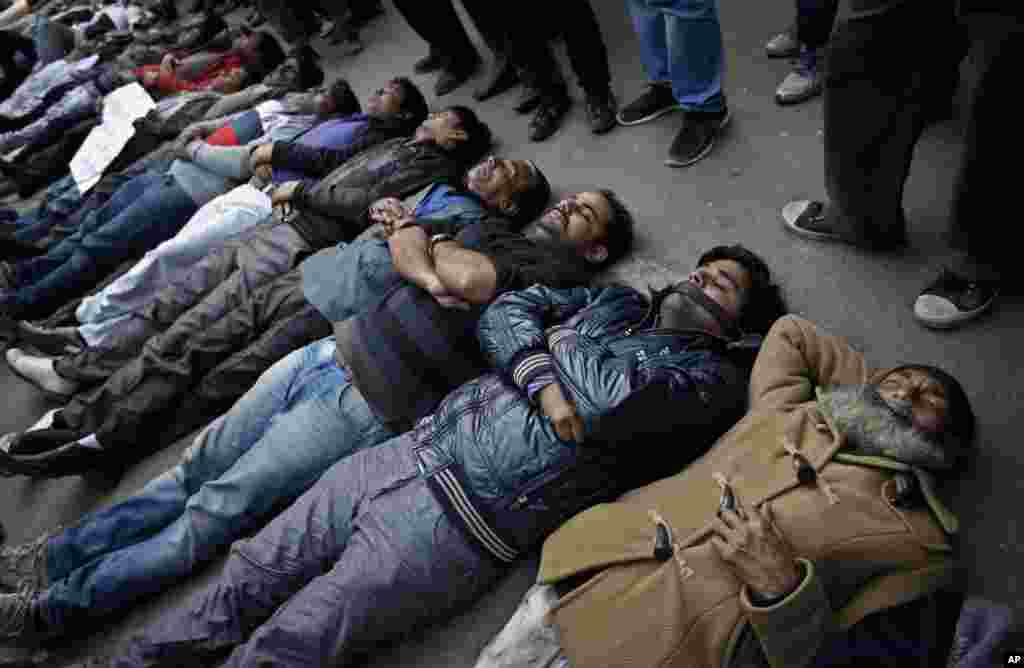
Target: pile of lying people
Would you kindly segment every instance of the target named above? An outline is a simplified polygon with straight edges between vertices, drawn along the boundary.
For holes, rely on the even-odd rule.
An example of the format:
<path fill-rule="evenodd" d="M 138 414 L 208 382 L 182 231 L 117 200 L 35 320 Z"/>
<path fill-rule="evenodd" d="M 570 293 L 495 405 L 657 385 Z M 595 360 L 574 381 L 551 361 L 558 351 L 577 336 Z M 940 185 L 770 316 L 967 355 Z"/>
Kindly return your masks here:
<path fill-rule="evenodd" d="M 697 666 L 924 665 L 980 665 L 1009 612 L 964 602 L 954 548 L 957 520 L 939 499 L 938 484 L 959 474 L 973 456 L 974 414 L 961 384 L 939 368 L 913 364 L 877 371 L 848 343 L 787 312 L 766 261 L 742 245 L 710 247 L 685 279 L 649 293 L 593 280 L 630 251 L 635 223 L 614 191 L 599 186 L 550 204 L 552 189 L 539 164 L 491 155 L 492 133 L 471 109 L 457 105 L 433 113 L 412 81 L 394 77 L 361 101 L 344 80 L 328 82 L 308 47 L 284 53 L 273 36 L 185 18 L 164 32 L 181 36 L 171 47 L 123 40 L 117 4 L 69 25 L 18 1 L 2 15 L 28 14 L 3 63 L 5 79 L 24 75 L 0 106 L 2 149 L 27 148 L 2 170 L 15 188 L 47 187 L 36 210 L 0 221 L 0 324 L 11 369 L 63 404 L 0 443 L 0 475 L 45 478 L 120 471 L 199 428 L 180 462 L 129 498 L 33 541 L 0 552 L 0 637 L 35 647 L 87 630 L 176 583 L 231 548 L 218 576 L 183 604 L 165 611 L 104 665 L 345 665 L 415 628 L 448 618 L 482 596 L 513 564 L 543 544 L 538 580 L 510 624 L 481 654 L 480 666 Z M 137 82 L 159 100 L 114 162 L 91 189 L 55 170 L 53 159 L 103 120 L 95 103 L 115 88 Z M 139 21 L 176 21 L 151 9 L 129 7 Z"/>

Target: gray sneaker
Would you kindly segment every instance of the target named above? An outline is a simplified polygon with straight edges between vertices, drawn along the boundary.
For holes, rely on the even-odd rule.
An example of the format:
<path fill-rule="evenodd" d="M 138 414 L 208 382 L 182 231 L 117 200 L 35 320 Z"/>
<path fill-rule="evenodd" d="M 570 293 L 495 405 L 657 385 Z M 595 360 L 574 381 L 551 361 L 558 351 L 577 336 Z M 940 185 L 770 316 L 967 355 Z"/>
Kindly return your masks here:
<path fill-rule="evenodd" d="M 54 534 L 49 532 L 31 542 L 16 546 L 0 548 L 0 587 L 9 591 L 22 592 L 28 591 L 34 593 L 46 588 L 49 584 L 46 569 L 46 548 L 48 541 Z"/>
<path fill-rule="evenodd" d="M 776 90 L 775 98 L 777 103 L 781 105 L 789 105 L 801 103 L 821 94 L 823 86 L 822 78 L 816 51 L 804 49 L 801 54 L 793 70 L 785 78 Z"/>
<path fill-rule="evenodd" d="M 765 51 L 767 56 L 773 58 L 786 58 L 795 56 L 799 53 L 800 47 L 799 43 L 795 35 L 795 28 L 791 28 L 772 37 L 765 45 Z"/>

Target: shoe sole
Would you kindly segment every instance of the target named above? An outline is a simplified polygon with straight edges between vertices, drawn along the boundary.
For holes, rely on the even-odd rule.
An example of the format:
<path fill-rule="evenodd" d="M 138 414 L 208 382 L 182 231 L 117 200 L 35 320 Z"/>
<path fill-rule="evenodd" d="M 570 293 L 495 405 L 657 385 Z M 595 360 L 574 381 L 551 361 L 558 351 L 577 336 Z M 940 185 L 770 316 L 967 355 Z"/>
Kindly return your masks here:
<path fill-rule="evenodd" d="M 821 95 L 822 93 L 822 87 L 819 86 L 809 92 L 803 93 L 799 95 L 791 97 L 786 97 L 776 94 L 775 99 L 776 103 L 781 106 L 789 106 L 799 104 L 805 102 Z"/>
<path fill-rule="evenodd" d="M 616 115 L 616 122 L 620 125 L 628 127 L 638 125 L 649 122 L 668 114 L 671 113 L 684 110 L 681 105 L 676 104 L 659 110 L 653 113 L 633 121 L 625 121 L 622 119 L 621 112 Z"/>
<path fill-rule="evenodd" d="M 708 155 L 713 149 L 716 143 L 717 136 L 698 154 L 686 161 L 679 161 L 668 157 L 663 163 L 670 167 L 685 167 L 696 163 Z M 718 130 L 720 134 L 731 122 L 731 111 L 730 109 L 720 123 Z"/>
<path fill-rule="evenodd" d="M 785 228 L 790 232 L 800 237 L 816 241 L 820 241 L 844 243 L 850 243 L 838 235 L 813 231 L 804 229 L 797 226 L 795 222 L 799 215 L 790 220 L 786 213 L 788 204 L 781 209 L 780 218 Z"/>
<path fill-rule="evenodd" d="M 915 307 L 914 316 L 917 321 L 924 326 L 930 329 L 937 330 L 946 330 L 953 329 L 971 320 L 978 318 L 987 312 L 994 304 L 998 295 L 998 291 L 993 297 L 980 307 L 971 311 L 963 312 L 948 318 L 931 318 L 923 314 L 919 314 Z"/>

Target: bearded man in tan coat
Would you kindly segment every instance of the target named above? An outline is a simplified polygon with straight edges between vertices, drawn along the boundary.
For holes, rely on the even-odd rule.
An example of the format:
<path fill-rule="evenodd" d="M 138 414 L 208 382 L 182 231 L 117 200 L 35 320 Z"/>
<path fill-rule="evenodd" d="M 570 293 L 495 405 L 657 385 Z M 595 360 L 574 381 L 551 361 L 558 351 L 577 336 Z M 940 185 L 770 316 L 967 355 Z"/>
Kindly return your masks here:
<path fill-rule="evenodd" d="M 477 668 L 556 666 L 579 668 L 732 668 L 828 666 L 837 649 L 851 665 L 873 665 L 895 650 L 877 641 L 849 641 L 883 611 L 912 607 L 914 602 L 951 584 L 956 565 L 950 536 L 957 531 L 957 519 L 941 504 L 936 493 L 936 478 L 956 475 L 970 455 L 975 421 L 965 392 L 953 377 L 934 367 L 912 365 L 875 372 L 848 343 L 793 315 L 775 323 L 762 347 L 751 375 L 749 412 L 700 459 L 680 473 L 578 514 L 545 541 L 538 578 L 511 622 L 483 652 Z M 913 645 L 900 665 L 928 665 L 927 650 Z M 935 643 L 949 648 L 953 630 Z"/>

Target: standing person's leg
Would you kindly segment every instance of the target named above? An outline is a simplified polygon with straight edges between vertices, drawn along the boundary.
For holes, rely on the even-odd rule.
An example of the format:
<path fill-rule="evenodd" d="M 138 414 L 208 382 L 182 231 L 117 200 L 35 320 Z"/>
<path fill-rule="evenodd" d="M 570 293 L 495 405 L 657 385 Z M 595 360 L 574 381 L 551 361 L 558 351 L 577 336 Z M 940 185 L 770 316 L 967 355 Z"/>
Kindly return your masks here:
<path fill-rule="evenodd" d="M 447 94 L 465 82 L 476 71 L 481 58 L 459 19 L 451 0 L 438 0 L 434 2 L 424 2 L 420 0 L 395 0 L 395 6 L 409 24 L 430 46 L 431 51 L 428 57 L 416 63 L 414 70 L 420 74 L 437 69 L 441 70 L 434 92 L 439 96 Z"/>
<path fill-rule="evenodd" d="M 601 134 L 610 131 L 615 125 L 616 102 L 611 89 L 611 76 L 607 51 L 599 23 L 589 0 L 568 0 L 560 4 L 561 22 L 560 28 L 565 38 L 567 53 L 573 69 L 586 96 L 586 105 L 588 120 L 594 133 Z"/>
<path fill-rule="evenodd" d="M 355 655 L 419 626 L 445 618 L 474 600 L 496 581 L 504 569 L 480 553 L 451 522 L 421 477 L 407 437 L 399 437 L 336 463 L 312 488 L 252 539 L 236 543 L 219 579 L 185 606 L 143 631 L 116 663 L 117 667 L 179 665 L 239 645 L 226 665 L 346 665 Z"/>
<path fill-rule="evenodd" d="M 913 32 L 919 17 L 914 8 L 900 7 L 881 14 L 838 23 L 828 48 L 825 81 L 824 118 L 825 181 L 830 204 L 800 200 L 785 205 L 782 219 L 789 230 L 808 238 L 825 241 L 840 241 L 877 249 L 892 249 L 906 244 L 906 223 L 902 205 L 903 191 L 916 143 L 924 126 L 923 97 L 925 74 L 946 44 L 931 34 L 931 29 L 920 34 L 913 50 L 906 50 L 906 35 Z"/>
<path fill-rule="evenodd" d="M 1020 283 L 1013 283 L 1018 253 L 1015 244 L 1008 244 L 1001 228 L 1006 197 L 1016 186 L 1013 171 L 1003 168 L 1021 149 L 1022 139 L 1014 133 L 1005 133 L 1006 123 L 1012 123 L 1013 107 L 1007 103 L 1024 51 L 1024 26 L 1012 18 L 995 14 L 968 15 L 966 22 L 971 44 L 970 59 L 977 78 L 969 91 L 969 109 L 966 121 L 963 152 L 955 186 L 951 215 L 954 248 L 966 253 L 966 257 L 956 257 L 935 281 L 928 285 L 917 298 L 914 309 L 915 318 L 926 326 L 943 329 L 958 326 L 984 313 L 994 302 L 1000 292 L 1010 290 L 1019 294 Z"/>
<path fill-rule="evenodd" d="M 488 0 L 461 0 L 464 7 L 494 56 L 494 63 L 482 82 L 473 92 L 473 97 L 478 101 L 483 101 L 499 94 L 516 85 L 519 80 L 515 69 L 509 58 L 508 51 L 511 37 L 507 23 L 504 19 L 504 13 Z"/>
<path fill-rule="evenodd" d="M 796 104 L 810 99 L 820 94 L 822 89 L 822 65 L 825 46 L 831 33 L 838 9 L 838 0 L 797 0 L 797 9 L 796 32 L 800 50 L 793 69 L 776 90 L 776 101 L 780 104 Z"/>
<path fill-rule="evenodd" d="M 730 119 L 722 87 L 724 72 L 724 48 L 716 0 L 679 0 L 669 3 L 655 3 L 650 0 L 630 0 L 629 8 L 641 45 L 641 57 L 651 83 L 649 91 L 620 111 L 618 119 L 624 126 L 646 122 L 678 108 L 686 112 L 680 129 L 669 148 L 666 164 L 677 167 L 690 165 L 705 157 L 711 150 Z"/>

